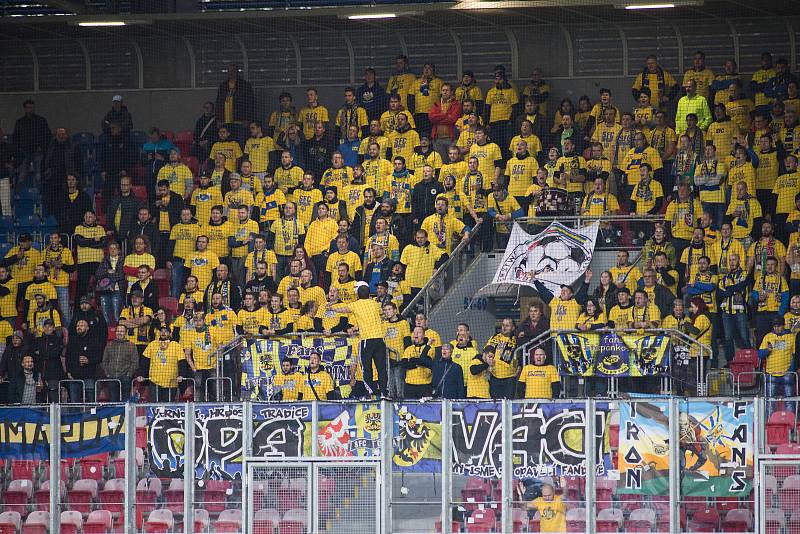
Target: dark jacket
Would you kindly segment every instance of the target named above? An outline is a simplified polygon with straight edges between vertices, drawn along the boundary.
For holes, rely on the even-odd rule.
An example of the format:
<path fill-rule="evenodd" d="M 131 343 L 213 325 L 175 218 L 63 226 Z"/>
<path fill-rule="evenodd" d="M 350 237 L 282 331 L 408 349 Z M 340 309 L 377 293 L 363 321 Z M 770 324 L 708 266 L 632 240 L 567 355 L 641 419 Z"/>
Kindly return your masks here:
<path fill-rule="evenodd" d="M 70 200 L 68 193 L 65 189 L 60 195 L 56 208 L 56 218 L 59 224 L 60 233 L 73 234 L 77 226 L 83 223 L 85 212 L 93 209 L 92 200 L 86 192 L 79 190 L 78 194 L 75 200 Z"/>
<path fill-rule="evenodd" d="M 268 275 L 261 280 L 255 276 L 245 284 L 244 294 L 251 293 L 258 295 L 262 290 L 266 290 L 273 292 L 277 290 L 277 283 Z"/>
<path fill-rule="evenodd" d="M 438 356 L 433 360 L 427 359 L 423 359 L 423 366 L 429 361 L 432 372 L 432 378 L 431 382 L 433 391 L 432 396 L 435 398 L 458 399 L 466 398 L 466 391 L 462 367 L 451 359 L 445 360 Z"/>
<path fill-rule="evenodd" d="M 358 104 L 364 108 L 367 113 L 369 120 L 379 119 L 381 114 L 387 108 L 387 94 L 384 88 L 376 81 L 371 88 L 365 83 L 357 88 L 356 97 Z"/>
<path fill-rule="evenodd" d="M 180 222 L 180 213 L 184 206 L 184 201 L 182 196 L 174 191 L 169 192 L 170 199 L 167 206 L 156 206 L 155 202 L 151 208 L 154 221 L 159 221 L 161 212 L 167 210 L 171 227 Z"/>
<path fill-rule="evenodd" d="M 63 342 L 60 336 L 55 335 L 49 336 L 44 335 L 34 340 L 32 350 L 36 368 L 40 370 L 44 380 L 62 380 L 66 378 L 63 370 L 61 358 L 63 351 Z"/>
<path fill-rule="evenodd" d="M 234 280 L 229 277 L 227 281 L 221 282 L 215 278 L 207 287 L 204 294 L 204 306 L 205 310 L 211 310 L 211 298 L 214 292 L 219 292 L 224 295 L 227 290 L 228 296 L 228 303 L 223 297 L 223 305 L 227 306 L 235 310 L 239 310 L 241 306 L 242 294 L 240 286 Z"/>
<path fill-rule="evenodd" d="M 1 140 L 0 141 L 0 177 L 5 177 L 10 175 L 20 164 L 24 156 L 13 143 L 7 143 Z"/>
<path fill-rule="evenodd" d="M 202 141 L 207 141 L 205 152 L 207 154 L 213 144 L 218 138 L 218 123 L 217 119 L 214 115 L 210 116 L 202 115 L 196 120 L 193 138 L 195 143 L 198 143 Z"/>
<path fill-rule="evenodd" d="M 98 266 L 95 276 L 97 282 L 104 278 L 109 278 L 113 284 L 109 287 L 114 287 L 114 284 L 118 284 L 118 290 L 121 294 L 125 294 L 127 290 L 127 279 L 124 272 L 124 258 L 120 257 L 117 263 L 116 268 L 112 270 L 111 263 L 107 254 Z M 101 292 L 98 288 L 97 292 Z"/>
<path fill-rule="evenodd" d="M 67 372 L 71 374 L 73 379 L 79 380 L 84 379 L 93 379 L 97 377 L 97 366 L 101 363 L 103 348 L 97 339 L 88 332 L 83 337 L 76 334 L 70 336 L 66 352 L 66 362 Z M 86 356 L 88 360 L 87 364 L 81 365 L 79 359 L 82 356 Z"/>
<path fill-rule="evenodd" d="M 16 121 L 13 134 L 13 141 L 18 150 L 19 150 L 27 156 L 39 152 L 43 154 L 47 148 L 52 138 L 52 133 L 45 118 L 34 113 L 29 116 L 25 114 Z"/>
<path fill-rule="evenodd" d="M 143 202 L 131 192 L 128 196 L 115 195 L 109 200 L 106 208 L 107 220 L 106 227 L 114 232 L 118 238 L 126 238 L 134 225 L 138 214 L 138 210 L 143 206 Z M 116 225 L 116 211 L 121 208 L 121 214 L 119 228 Z"/>
<path fill-rule="evenodd" d="M 108 175 L 115 184 L 118 179 L 121 170 L 131 171 L 136 163 L 136 151 L 127 134 L 120 134 L 116 136 L 107 135 L 102 145 L 102 151 L 101 168 L 106 171 Z"/>
<path fill-rule="evenodd" d="M 158 309 L 159 305 L 158 306 L 159 294 L 158 287 L 155 281 L 151 279 L 144 290 L 138 280 L 132 284 L 129 292 L 126 298 L 126 303 L 129 307 L 131 304 L 129 295 L 135 291 L 141 291 L 143 294 L 143 305 L 149 308 L 154 312 Z"/>
<path fill-rule="evenodd" d="M 308 172 L 313 173 L 316 183 L 318 184 L 324 171 L 330 167 L 332 154 L 335 150 L 335 143 L 332 135 L 326 132 L 320 140 L 314 137 L 304 142 L 302 150 L 305 165 L 304 169 Z"/>
<path fill-rule="evenodd" d="M 63 186 L 67 173 L 74 173 L 81 174 L 82 164 L 79 148 L 71 143 L 69 139 L 63 143 L 54 138 L 48 147 L 43 162 L 43 183 L 49 187 L 54 185 L 60 190 Z"/>
<path fill-rule="evenodd" d="M 390 260 L 388 256 L 385 256 L 383 260 L 377 264 L 372 262 L 368 263 L 365 268 L 362 278 L 363 281 L 369 284 L 370 288 L 370 292 L 374 294 L 376 291 L 376 284 L 373 284 L 372 278 L 373 272 L 377 269 L 380 273 L 377 282 L 385 282 L 391 275 L 391 270 L 394 263 Z"/>
<path fill-rule="evenodd" d="M 22 403 L 24 393 L 26 378 L 24 371 L 20 368 L 17 372 L 10 376 L 8 395 L 8 402 L 11 404 L 17 404 Z M 32 377 L 35 384 L 41 380 L 41 374 L 38 370 L 34 368 Z M 36 401 L 37 403 L 41 401 L 43 396 L 41 392 L 37 391 L 36 394 Z"/>
<path fill-rule="evenodd" d="M 127 235 L 128 242 L 131 243 L 136 236 L 142 235 L 148 237 L 152 252 L 159 250 L 160 236 L 156 219 L 152 219 L 144 223 L 140 223 L 137 217 L 133 222 L 131 227 Z"/>
<path fill-rule="evenodd" d="M 112 107 L 106 114 L 101 124 L 101 127 L 104 133 L 108 134 L 110 131 L 110 127 L 112 123 L 118 124 L 124 134 L 129 134 L 133 128 L 132 116 L 128 109 L 125 105 L 121 105 L 118 111 Z"/>
<path fill-rule="evenodd" d="M 420 226 L 426 217 L 435 213 L 435 204 L 437 196 L 444 192 L 444 187 L 439 181 L 435 179 L 429 182 L 422 180 L 415 185 L 412 191 L 412 218 L 417 220 Z"/>
<path fill-rule="evenodd" d="M 657 284 L 654 289 L 655 295 L 655 303 L 659 310 L 662 317 L 665 317 L 671 313 L 672 309 L 672 304 L 676 297 L 670 290 L 663 285 Z M 644 287 L 643 279 L 640 279 L 636 286 L 642 290 Z"/>
<path fill-rule="evenodd" d="M 77 336 L 76 325 L 78 320 L 83 320 L 87 321 L 89 328 L 87 335 L 95 339 L 102 349 L 106 344 L 108 336 L 108 326 L 103 316 L 96 309 L 90 308 L 86 313 L 78 306 L 74 312 L 68 330 L 70 339 Z"/>
<path fill-rule="evenodd" d="M 532 323 L 532 322 L 528 316 L 521 322 L 517 331 L 517 346 L 520 346 L 529 341 L 530 341 L 550 329 L 550 325 L 548 317 L 542 313 L 542 316 L 535 326 Z M 550 343 L 543 343 L 542 347 L 546 349 L 550 347 Z"/>
<path fill-rule="evenodd" d="M 241 76 L 237 76 L 236 85 L 233 95 L 233 120 L 246 122 L 255 118 L 255 96 L 251 84 Z M 220 121 L 224 121 L 224 105 L 229 90 L 227 78 L 219 84 L 218 89 L 215 108 L 220 115 Z"/>
<path fill-rule="evenodd" d="M 21 362 L 24 355 L 31 354 L 27 343 L 23 342 L 23 344 L 18 347 L 14 347 L 10 338 L 7 341 L 6 348 L 0 359 L 0 377 L 10 378 L 15 373 L 21 369 Z"/>

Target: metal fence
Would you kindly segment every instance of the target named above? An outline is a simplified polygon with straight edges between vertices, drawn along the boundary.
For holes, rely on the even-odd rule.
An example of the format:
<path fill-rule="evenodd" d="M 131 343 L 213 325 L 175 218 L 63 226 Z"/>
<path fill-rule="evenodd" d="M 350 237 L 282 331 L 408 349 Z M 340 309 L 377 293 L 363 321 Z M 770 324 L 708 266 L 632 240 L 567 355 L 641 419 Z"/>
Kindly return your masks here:
<path fill-rule="evenodd" d="M 473 401 L 352 403 L 336 402 L 48 406 L 0 409 L 0 454 L 5 460 L 1 522 L 42 523 L 52 532 L 274 532 L 374 532 L 537 532 L 556 527 L 557 532 L 793 532 L 798 523 L 797 503 L 800 459 L 797 408 L 799 399 L 650 397 L 623 400 Z M 48 439 L 53 428 L 61 428 L 60 439 Z"/>

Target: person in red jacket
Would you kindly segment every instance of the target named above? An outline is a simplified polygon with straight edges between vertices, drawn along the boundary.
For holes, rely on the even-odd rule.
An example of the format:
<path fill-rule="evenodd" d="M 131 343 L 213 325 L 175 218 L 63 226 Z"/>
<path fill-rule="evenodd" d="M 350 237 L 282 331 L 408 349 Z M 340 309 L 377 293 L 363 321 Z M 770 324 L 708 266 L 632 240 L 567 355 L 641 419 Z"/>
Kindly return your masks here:
<path fill-rule="evenodd" d="M 441 89 L 441 97 L 439 102 L 434 103 L 429 113 L 429 119 L 432 126 L 432 130 L 431 134 L 434 141 L 434 149 L 442 156 L 443 160 L 447 157 L 447 151 L 449 147 L 454 144 L 457 139 L 454 126 L 461 116 L 461 105 L 454 97 L 454 92 L 451 83 L 443 83 Z"/>

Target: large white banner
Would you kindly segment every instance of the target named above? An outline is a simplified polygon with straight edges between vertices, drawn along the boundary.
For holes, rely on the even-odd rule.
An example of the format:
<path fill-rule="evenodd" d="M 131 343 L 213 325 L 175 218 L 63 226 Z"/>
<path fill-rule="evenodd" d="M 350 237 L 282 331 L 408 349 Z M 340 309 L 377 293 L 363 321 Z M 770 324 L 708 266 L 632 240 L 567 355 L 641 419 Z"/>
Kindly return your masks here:
<path fill-rule="evenodd" d="M 572 229 L 554 221 L 543 231 L 535 235 L 531 235 L 524 231 L 520 225 L 515 223 L 501 263 L 489 287 L 507 284 L 521 285 L 535 288 L 534 280 L 538 280 L 556 295 L 561 285 L 570 285 L 582 275 L 588 267 L 592 258 L 599 226 L 599 222 L 579 229 Z"/>

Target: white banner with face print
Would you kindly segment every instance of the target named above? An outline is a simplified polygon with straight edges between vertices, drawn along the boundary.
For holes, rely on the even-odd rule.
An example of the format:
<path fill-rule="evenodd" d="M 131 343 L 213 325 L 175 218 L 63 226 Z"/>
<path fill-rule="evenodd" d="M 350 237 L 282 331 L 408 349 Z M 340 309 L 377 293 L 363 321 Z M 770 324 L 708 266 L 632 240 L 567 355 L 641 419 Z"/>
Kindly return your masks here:
<path fill-rule="evenodd" d="M 520 225 L 515 223 L 502 260 L 491 283 L 483 289 L 508 284 L 525 286 L 535 288 L 534 280 L 538 280 L 556 295 L 561 285 L 569 285 L 582 276 L 590 264 L 593 254 L 599 226 L 599 222 L 577 229 L 569 228 L 557 222 L 553 222 L 543 231 L 535 235 L 527 234 Z"/>

